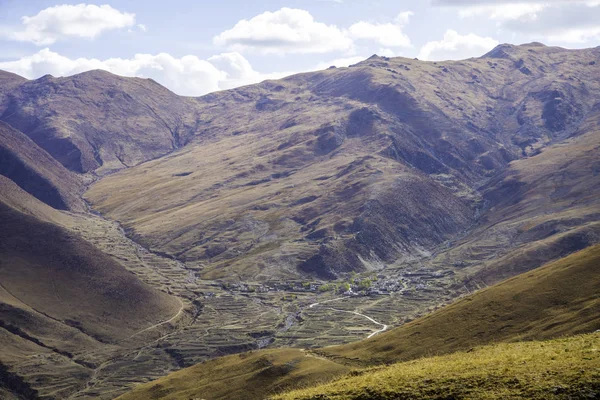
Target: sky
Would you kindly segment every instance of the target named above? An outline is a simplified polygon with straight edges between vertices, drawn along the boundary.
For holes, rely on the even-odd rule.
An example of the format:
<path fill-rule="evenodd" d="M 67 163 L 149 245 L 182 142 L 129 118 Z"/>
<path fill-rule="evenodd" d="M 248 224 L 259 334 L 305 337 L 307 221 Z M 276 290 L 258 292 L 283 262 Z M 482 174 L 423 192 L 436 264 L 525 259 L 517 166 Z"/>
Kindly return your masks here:
<path fill-rule="evenodd" d="M 94 69 L 104 69 L 119 75 L 152 78 L 180 95 L 195 96 L 301 72 L 324 69 L 332 65 L 343 67 L 377 54 L 381 56 L 400 56 L 433 61 L 481 56 L 500 43 L 520 44 L 535 41 L 568 48 L 596 47 L 600 45 L 600 0 L 429 0 L 413 1 L 391 0 L 210 0 L 106 0 L 96 3 L 43 0 L 0 0 L 0 69 L 16 73 L 29 79 L 36 79 L 44 75 L 68 76 Z"/>

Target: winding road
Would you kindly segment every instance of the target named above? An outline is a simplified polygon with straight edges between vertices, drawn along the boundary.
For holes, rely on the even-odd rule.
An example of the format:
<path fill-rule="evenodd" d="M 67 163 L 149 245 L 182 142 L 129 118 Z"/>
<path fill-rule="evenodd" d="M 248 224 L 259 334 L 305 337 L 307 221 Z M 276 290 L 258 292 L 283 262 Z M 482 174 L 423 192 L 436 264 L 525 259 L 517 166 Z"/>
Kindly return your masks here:
<path fill-rule="evenodd" d="M 184 305 L 180 298 L 175 297 L 180 303 L 180 308 L 179 310 L 174 316 L 167 320 L 158 323 L 148 327 L 135 333 L 129 337 L 120 341 L 127 340 L 132 338 L 142 333 L 153 329 L 159 326 L 170 323 L 176 319 L 183 313 L 184 309 Z"/>
<path fill-rule="evenodd" d="M 388 329 L 388 325 L 379 322 L 367 315 L 354 311 L 342 310 L 330 307 L 325 308 L 338 312 L 348 313 L 360 316 L 367 319 L 373 323 L 377 325 L 381 326 L 381 328 L 373 332 L 367 336 L 367 340 L 368 339 Z M 309 308 L 313 308 L 322 304 L 344 299 L 348 296 L 341 297 L 332 299 L 321 302 L 313 303 L 309 305 Z"/>

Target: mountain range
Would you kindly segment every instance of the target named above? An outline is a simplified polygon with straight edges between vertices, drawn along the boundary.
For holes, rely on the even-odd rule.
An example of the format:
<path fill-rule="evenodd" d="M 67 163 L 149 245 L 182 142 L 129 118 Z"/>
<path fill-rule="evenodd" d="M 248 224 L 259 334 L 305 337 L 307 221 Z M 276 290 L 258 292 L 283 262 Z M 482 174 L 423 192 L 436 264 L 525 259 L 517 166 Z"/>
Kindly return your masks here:
<path fill-rule="evenodd" d="M 264 361 L 261 353 L 209 361 L 176 374 L 199 374 L 210 384 L 205 372 L 215 367 L 237 376 L 258 373 L 266 386 L 254 395 L 263 396 L 294 388 L 292 379 L 309 386 L 369 367 L 468 349 L 498 341 L 539 340 L 594 331 L 597 327 L 597 250 L 600 234 L 600 48 L 572 50 L 532 43 L 518 46 L 505 44 L 476 59 L 436 62 L 374 56 L 353 66 L 300 74 L 194 98 L 177 96 L 151 79 L 121 77 L 99 70 L 61 78 L 46 76 L 32 81 L 0 70 L 0 345 L 0 394 L 8 398 L 114 398 L 137 384 L 218 356 L 270 347 Z M 140 386 L 161 395 L 142 394 L 132 398 L 161 398 L 180 390 L 167 384 Z M 393 330 L 358 343 L 372 322 Z M 311 306 L 339 298 L 334 292 L 347 292 L 346 308 Z M 213 388 L 218 398 L 235 398 L 228 388 Z M 469 316 L 474 322 L 451 329 L 452 322 Z M 193 395 L 211 397 L 199 383 Z M 307 353 L 300 349 L 344 344 Z M 580 298 L 568 297 L 578 287 Z"/>

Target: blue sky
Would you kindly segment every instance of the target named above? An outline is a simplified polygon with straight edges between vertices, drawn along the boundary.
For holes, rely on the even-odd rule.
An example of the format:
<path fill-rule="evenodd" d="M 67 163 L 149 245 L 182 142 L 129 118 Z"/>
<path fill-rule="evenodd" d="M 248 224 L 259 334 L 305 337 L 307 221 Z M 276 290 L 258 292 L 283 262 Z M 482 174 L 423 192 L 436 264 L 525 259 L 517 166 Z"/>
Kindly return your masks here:
<path fill-rule="evenodd" d="M 95 3 L 42 0 L 0 0 L 0 68 L 34 79 L 48 73 L 57 76 L 72 75 L 89 69 L 102 68 L 121 75 L 151 77 L 180 94 L 197 95 L 299 72 L 324 68 L 330 65 L 344 66 L 374 54 L 393 56 L 417 57 L 428 60 L 459 59 L 482 55 L 499 43 L 522 43 L 534 41 L 571 48 L 600 46 L 600 0 L 426 0 L 422 1 L 308 0 L 270 1 L 108 0 Z"/>

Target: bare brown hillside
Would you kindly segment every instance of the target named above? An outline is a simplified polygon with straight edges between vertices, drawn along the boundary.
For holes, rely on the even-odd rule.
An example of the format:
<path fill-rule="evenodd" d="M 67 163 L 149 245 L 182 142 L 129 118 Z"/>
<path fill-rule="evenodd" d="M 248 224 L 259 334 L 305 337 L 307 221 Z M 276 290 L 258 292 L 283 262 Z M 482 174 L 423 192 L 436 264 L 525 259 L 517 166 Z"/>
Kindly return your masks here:
<path fill-rule="evenodd" d="M 57 209 L 67 209 L 81 211 L 84 207 L 80 196 L 84 189 L 84 179 L 76 174 L 68 170 L 26 136 L 5 123 L 0 122 L 0 174 L 13 181 L 23 189 L 41 201 Z"/>
<path fill-rule="evenodd" d="M 197 112 L 190 104 L 190 100 L 178 96 L 151 80 L 119 77 L 104 71 L 92 71 L 65 78 L 55 78 L 48 75 L 33 81 L 20 81 L 18 85 L 11 79 L 8 84 L 0 80 L 0 119 L 24 133 L 71 171 L 82 173 L 93 171 L 104 174 L 164 155 L 185 144 L 192 132 L 196 131 L 201 121 L 197 119 Z"/>
<path fill-rule="evenodd" d="M 0 369 L 0 382 L 14 393 L 32 399 L 33 393 L 54 398 L 64 398 L 82 388 L 95 374 L 94 370 L 112 353 L 123 350 L 121 343 L 137 332 L 176 315 L 182 306 L 180 301 L 143 283 L 108 256 L 77 235 L 57 225 L 43 221 L 61 217 L 53 214 L 50 208 L 27 194 L 11 182 L 2 182 L 2 201 L 0 205 L 0 345 Z M 17 200 L 29 216 L 7 205 Z M 11 377 L 10 382 L 22 382 L 16 386 L 2 381 Z"/>
<path fill-rule="evenodd" d="M 393 263 L 404 263 L 439 253 L 464 235 L 486 225 L 496 215 L 504 215 L 511 206 L 504 198 L 526 182 L 518 183 L 508 167 L 516 160 L 549 159 L 561 151 L 537 153 L 572 136 L 583 135 L 593 144 L 598 136 L 593 120 L 600 100 L 597 80 L 599 49 L 568 50 L 535 44 L 519 46 L 503 45 L 481 58 L 448 62 L 424 62 L 399 58 L 389 59 L 375 56 L 352 67 L 309 73 L 198 98 L 197 105 L 209 118 L 190 145 L 166 157 L 117 173 L 95 184 L 86 196 L 98 210 L 123 223 L 136 238 L 149 246 L 204 268 L 204 278 L 246 279 L 307 274 L 331 279 L 345 272 L 378 269 Z M 591 157 L 581 159 L 576 180 L 591 193 L 597 193 Z M 517 242 L 502 240 L 484 246 L 506 252 L 537 237 L 530 235 Z M 598 220 L 592 204 L 569 229 Z M 562 204 L 577 200 L 577 193 L 561 188 Z M 445 258 L 444 263 L 477 262 L 477 256 Z M 527 212 L 543 219 L 545 210 L 539 205 Z M 538 190 L 538 196 L 550 196 L 545 185 Z M 535 173 L 541 176 L 551 171 L 541 166 Z M 571 185 L 570 176 L 555 185 Z M 595 235 L 585 243 L 598 242 Z"/>

